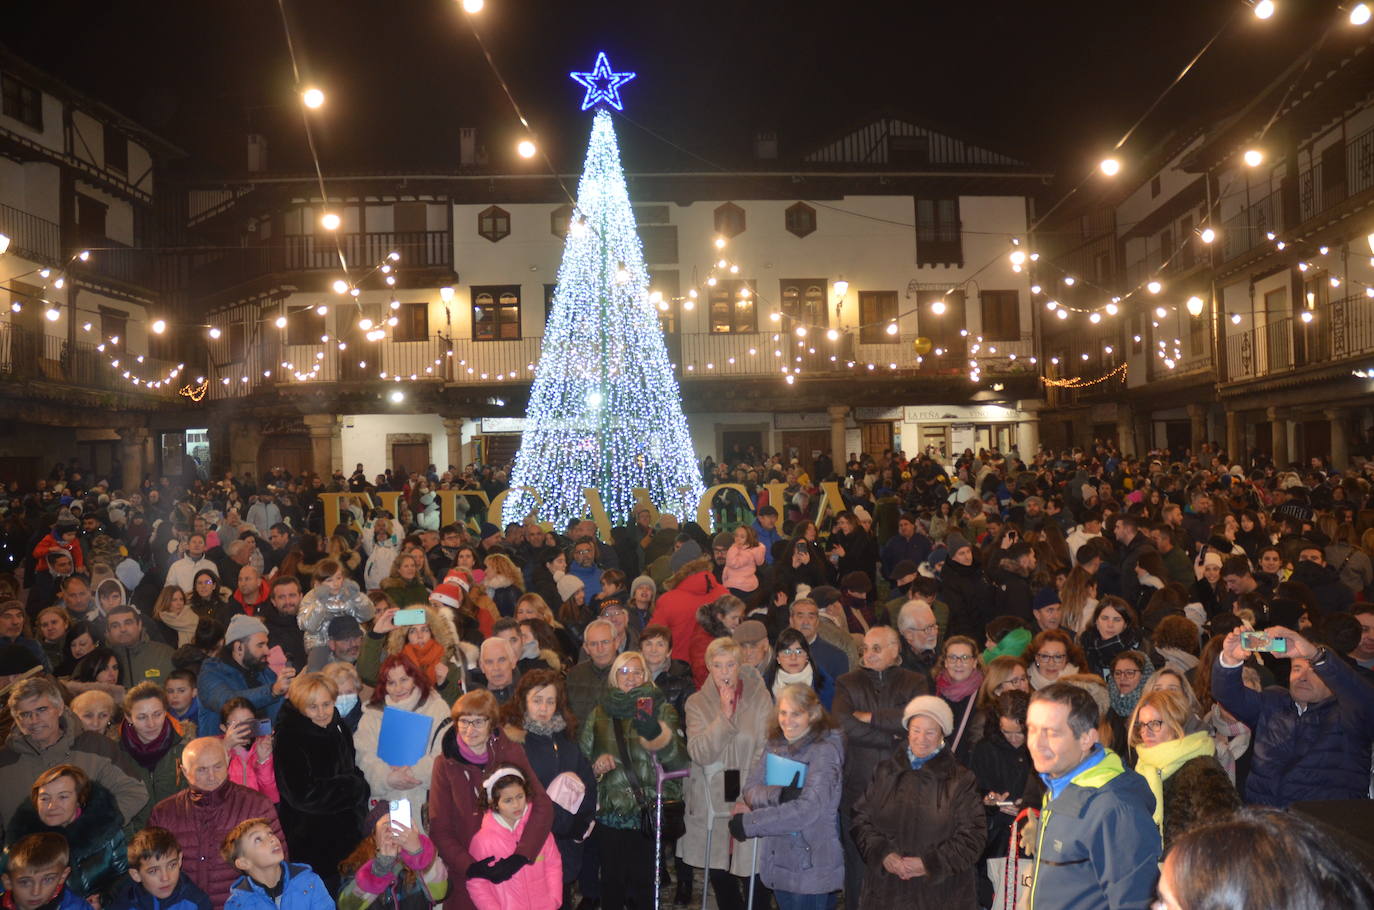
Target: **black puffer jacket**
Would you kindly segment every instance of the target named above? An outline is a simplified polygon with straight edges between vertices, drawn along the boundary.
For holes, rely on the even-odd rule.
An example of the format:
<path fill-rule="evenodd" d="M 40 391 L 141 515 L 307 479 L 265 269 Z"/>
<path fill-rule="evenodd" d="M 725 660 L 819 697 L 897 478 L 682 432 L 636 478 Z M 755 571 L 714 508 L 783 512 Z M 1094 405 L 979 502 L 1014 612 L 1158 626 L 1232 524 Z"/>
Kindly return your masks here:
<path fill-rule="evenodd" d="M 941 573 L 941 598 L 949 606 L 949 619 L 948 636 L 967 635 L 980 642 L 984 640 L 987 613 L 993 608 L 994 590 L 976 561 L 966 566 L 951 559 L 945 559 Z"/>
<path fill-rule="evenodd" d="M 127 870 L 126 842 L 122 818 L 114 798 L 108 789 L 92 781 L 90 797 L 78 817 L 63 827 L 50 827 L 42 822 L 31 801 L 25 800 L 5 827 L 6 847 L 3 866 L 8 869 L 9 849 L 15 842 L 30 834 L 54 832 L 66 838 L 70 852 L 68 885 L 79 897 L 110 894 Z"/>

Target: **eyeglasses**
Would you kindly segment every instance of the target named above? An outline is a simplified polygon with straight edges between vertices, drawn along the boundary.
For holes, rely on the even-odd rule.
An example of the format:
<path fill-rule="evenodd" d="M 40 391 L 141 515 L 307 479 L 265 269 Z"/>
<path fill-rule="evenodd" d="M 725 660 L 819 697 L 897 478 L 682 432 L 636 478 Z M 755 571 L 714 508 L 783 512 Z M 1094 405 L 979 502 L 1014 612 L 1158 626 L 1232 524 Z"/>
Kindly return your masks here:
<path fill-rule="evenodd" d="M 799 648 L 789 648 L 781 650 L 778 652 L 780 656 L 784 656 L 794 657 L 805 656 L 807 652 L 803 649 Z"/>
<path fill-rule="evenodd" d="M 461 717 L 457 719 L 457 725 L 461 727 L 478 728 L 489 725 L 490 721 L 487 717 Z"/>
<path fill-rule="evenodd" d="M 1164 720 L 1157 719 L 1149 721 L 1140 721 L 1135 724 L 1135 728 L 1138 733 L 1147 730 L 1151 733 L 1156 734 L 1164 727 Z"/>
<path fill-rule="evenodd" d="M 1067 654 L 1046 654 L 1042 653 L 1036 655 L 1036 659 L 1037 663 L 1065 663 L 1067 660 Z"/>
<path fill-rule="evenodd" d="M 639 667 L 623 666 L 616 672 L 624 677 L 637 676 L 641 677 L 645 675 L 644 670 Z"/>
<path fill-rule="evenodd" d="M 973 661 L 976 658 L 972 655 L 964 655 L 948 654 L 945 658 L 946 663 L 964 663 Z"/>
<path fill-rule="evenodd" d="M 619 608 L 610 608 L 602 611 L 601 616 L 604 618 L 619 617 L 627 615 L 624 610 Z"/>
<path fill-rule="evenodd" d="M 910 630 L 922 635 L 930 634 L 938 629 L 938 624 L 929 624 L 931 625 L 909 627 Z"/>
<path fill-rule="evenodd" d="M 1128 680 L 1136 678 L 1141 675 L 1141 671 L 1137 670 L 1115 670 L 1112 674 L 1115 679 L 1120 680 Z"/>

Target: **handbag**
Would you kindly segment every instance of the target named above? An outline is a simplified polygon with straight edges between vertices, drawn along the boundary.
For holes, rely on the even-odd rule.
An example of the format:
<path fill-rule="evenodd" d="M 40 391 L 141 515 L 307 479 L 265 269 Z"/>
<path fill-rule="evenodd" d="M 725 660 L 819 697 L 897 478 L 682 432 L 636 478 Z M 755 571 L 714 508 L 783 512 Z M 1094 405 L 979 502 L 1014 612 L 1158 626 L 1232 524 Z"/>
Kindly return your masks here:
<path fill-rule="evenodd" d="M 625 734 L 621 724 L 613 718 L 611 724 L 614 730 L 623 769 L 640 808 L 640 831 L 645 837 L 653 838 L 655 825 L 655 807 L 653 802 L 646 803 L 644 792 L 628 752 Z M 682 799 L 662 799 L 662 817 L 661 839 L 666 842 L 675 841 L 685 835 L 685 804 Z"/>

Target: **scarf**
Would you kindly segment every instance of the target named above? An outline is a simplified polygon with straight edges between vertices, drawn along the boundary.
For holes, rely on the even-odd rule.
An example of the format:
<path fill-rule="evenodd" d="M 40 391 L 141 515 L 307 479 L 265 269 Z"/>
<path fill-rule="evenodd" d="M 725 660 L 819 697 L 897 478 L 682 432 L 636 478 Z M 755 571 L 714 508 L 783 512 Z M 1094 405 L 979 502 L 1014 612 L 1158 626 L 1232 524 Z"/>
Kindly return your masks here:
<path fill-rule="evenodd" d="M 120 738 L 122 747 L 137 763 L 147 771 L 152 772 L 158 763 L 174 745 L 177 739 L 177 731 L 171 718 L 166 716 L 162 730 L 151 743 L 143 743 L 127 717 L 120 726 Z"/>
<path fill-rule="evenodd" d="M 444 657 L 444 647 L 436 640 L 432 638 L 421 647 L 408 642 L 402 649 L 402 653 L 413 661 L 420 670 L 424 671 L 431 683 L 436 682 L 435 667 Z"/>
<path fill-rule="evenodd" d="M 541 723 L 527 716 L 523 723 L 524 729 L 531 734 L 551 737 L 555 734 L 565 730 L 567 726 L 566 720 L 561 712 L 556 711 L 548 723 Z"/>
<path fill-rule="evenodd" d="M 919 770 L 929 761 L 939 755 L 943 748 L 943 744 L 929 755 L 922 757 L 915 756 L 910 747 L 907 747 L 906 753 L 910 766 L 913 770 Z"/>
<path fill-rule="evenodd" d="M 799 684 L 810 688 L 814 688 L 814 672 L 812 666 L 809 662 L 803 670 L 795 674 L 789 673 L 779 665 L 773 685 L 773 693 L 775 698 L 779 696 L 785 686 L 792 684 Z"/>
<path fill-rule="evenodd" d="M 1136 688 L 1130 693 L 1124 695 L 1120 693 L 1114 676 L 1108 675 L 1106 680 L 1111 708 L 1116 715 L 1123 718 L 1129 718 L 1145 690 L 1145 682 L 1151 678 L 1154 671 L 1153 665 L 1147 659 Z"/>
<path fill-rule="evenodd" d="M 183 608 L 179 614 L 174 615 L 169 612 L 162 613 L 158 618 L 163 624 L 177 633 L 178 640 L 177 645 L 181 647 L 193 643 L 194 634 L 200 619 L 196 612 L 189 608 Z"/>
<path fill-rule="evenodd" d="M 455 737 L 459 752 L 463 759 L 476 766 L 484 766 L 490 761 L 491 755 L 490 746 L 486 753 L 479 755 L 471 749 L 461 737 Z"/>
<path fill-rule="evenodd" d="M 1208 727 L 1211 731 L 1216 749 L 1216 756 L 1234 784 L 1236 760 L 1249 749 L 1252 737 L 1251 729 L 1239 721 L 1227 718 L 1220 704 L 1214 704 L 1206 719 Z"/>
<path fill-rule="evenodd" d="M 1185 763 L 1193 758 L 1215 755 L 1215 748 L 1211 733 L 1205 729 L 1177 739 L 1151 746 L 1138 745 L 1136 771 L 1145 778 L 1155 798 L 1154 821 L 1162 833 L 1163 805 L 1163 783 Z"/>
<path fill-rule="evenodd" d="M 1067 676 L 1074 675 L 1079 672 L 1079 668 L 1071 663 L 1066 663 L 1063 669 L 1055 680 L 1051 680 L 1043 675 L 1032 659 L 1027 668 L 1028 678 L 1033 691 L 1037 691 Z"/>
<path fill-rule="evenodd" d="M 413 688 L 411 694 L 405 698 L 400 700 L 394 699 L 389 696 L 385 697 L 385 706 L 414 713 L 420 702 L 421 693 L 418 686 Z"/>
<path fill-rule="evenodd" d="M 942 670 L 936 680 L 937 695 L 950 702 L 961 702 L 978 690 L 984 679 L 982 670 L 975 670 L 968 678 L 961 682 L 957 682 L 950 678 L 945 670 Z"/>

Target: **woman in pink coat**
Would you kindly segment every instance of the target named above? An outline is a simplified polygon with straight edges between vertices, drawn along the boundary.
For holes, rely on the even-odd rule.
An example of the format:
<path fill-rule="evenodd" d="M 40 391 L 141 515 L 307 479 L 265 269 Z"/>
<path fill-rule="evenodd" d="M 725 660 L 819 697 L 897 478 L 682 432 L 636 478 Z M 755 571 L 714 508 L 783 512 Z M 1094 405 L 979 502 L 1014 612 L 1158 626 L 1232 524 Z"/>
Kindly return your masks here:
<path fill-rule="evenodd" d="M 513 765 L 500 765 L 483 780 L 484 804 L 489 810 L 484 816 L 480 830 L 474 836 L 468 848 L 474 862 L 497 862 L 515 856 L 521 838 L 530 819 L 530 789 L 525 772 Z M 532 863 L 522 857 L 520 869 L 499 884 L 485 878 L 468 878 L 467 885 L 469 895 L 477 910 L 557 910 L 562 905 L 563 889 L 561 858 L 554 839 L 550 833 Z"/>

